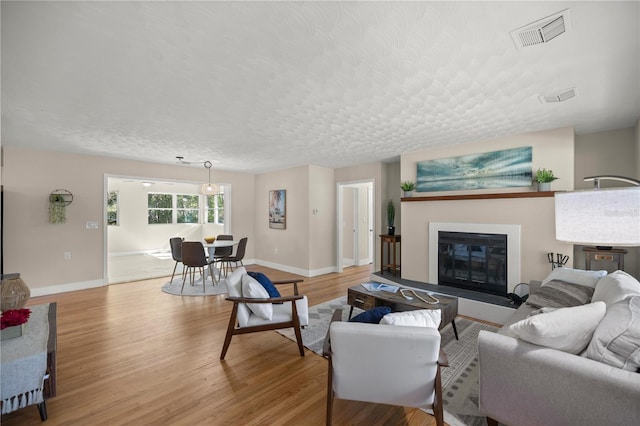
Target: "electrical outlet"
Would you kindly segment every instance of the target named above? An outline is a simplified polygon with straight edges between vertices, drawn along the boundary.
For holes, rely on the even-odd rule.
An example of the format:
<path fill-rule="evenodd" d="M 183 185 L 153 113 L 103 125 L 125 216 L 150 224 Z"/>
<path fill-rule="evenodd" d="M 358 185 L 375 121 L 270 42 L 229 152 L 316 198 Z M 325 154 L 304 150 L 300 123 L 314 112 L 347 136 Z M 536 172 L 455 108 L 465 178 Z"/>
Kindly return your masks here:
<path fill-rule="evenodd" d="M 275 253 L 277 256 L 278 252 L 278 248 L 275 248 Z"/>
<path fill-rule="evenodd" d="M 67 260 L 71 260 L 71 252 L 65 252 L 64 255 L 64 259 Z"/>

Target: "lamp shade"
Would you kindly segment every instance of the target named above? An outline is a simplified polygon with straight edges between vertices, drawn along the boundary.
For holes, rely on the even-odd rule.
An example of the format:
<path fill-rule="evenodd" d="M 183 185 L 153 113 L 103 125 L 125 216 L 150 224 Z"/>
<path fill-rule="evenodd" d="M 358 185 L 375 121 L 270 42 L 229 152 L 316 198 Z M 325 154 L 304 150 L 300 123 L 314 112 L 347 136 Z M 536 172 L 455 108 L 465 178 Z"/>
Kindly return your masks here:
<path fill-rule="evenodd" d="M 210 183 L 203 183 L 201 187 L 201 193 L 204 195 L 214 195 L 220 192 L 218 187 L 214 184 Z"/>
<path fill-rule="evenodd" d="M 555 193 L 555 207 L 556 239 L 560 241 L 584 245 L 615 246 L 640 246 L 640 187 L 632 187 Z"/>

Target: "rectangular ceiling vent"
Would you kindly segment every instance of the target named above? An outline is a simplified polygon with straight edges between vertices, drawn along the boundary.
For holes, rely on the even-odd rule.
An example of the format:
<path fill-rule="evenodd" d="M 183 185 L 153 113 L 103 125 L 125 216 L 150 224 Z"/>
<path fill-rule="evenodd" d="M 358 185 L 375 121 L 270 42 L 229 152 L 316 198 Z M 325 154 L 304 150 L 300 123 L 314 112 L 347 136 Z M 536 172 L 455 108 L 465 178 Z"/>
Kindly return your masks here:
<path fill-rule="evenodd" d="M 554 103 L 563 102 L 568 100 L 577 96 L 577 92 L 576 88 L 569 88 L 571 89 L 566 89 L 556 93 L 543 96 L 539 96 L 540 103 Z"/>
<path fill-rule="evenodd" d="M 515 44 L 518 49 L 525 47 L 546 43 L 571 29 L 571 25 L 569 9 L 567 9 L 527 25 L 511 32 L 510 34 Z"/>

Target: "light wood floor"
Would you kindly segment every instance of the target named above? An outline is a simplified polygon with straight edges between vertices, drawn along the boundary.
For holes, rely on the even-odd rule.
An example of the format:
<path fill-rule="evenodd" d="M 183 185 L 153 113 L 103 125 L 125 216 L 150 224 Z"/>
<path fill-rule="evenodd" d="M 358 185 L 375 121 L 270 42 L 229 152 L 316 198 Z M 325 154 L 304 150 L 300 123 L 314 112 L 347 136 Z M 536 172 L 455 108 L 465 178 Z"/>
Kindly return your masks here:
<path fill-rule="evenodd" d="M 30 299 L 30 304 L 56 301 L 58 305 L 58 395 L 47 402 L 49 418 L 45 425 L 241 425 L 322 425 L 325 421 L 327 361 L 305 348 L 306 356 L 300 357 L 295 343 L 272 331 L 234 337 L 225 361 L 219 360 L 231 306 L 222 296 L 194 297 L 178 297 L 163 293 L 160 288 L 167 278 L 162 278 Z M 434 417 L 415 409 L 337 400 L 334 407 L 334 425 L 435 425 Z M 368 280 L 371 266 L 347 268 L 344 273 L 305 279 L 300 288 L 313 305 L 344 295 L 349 287 Z M 2 426 L 42 424 L 36 408 L 32 406 L 1 417 Z M 250 265 L 247 269 L 264 272 L 273 279 L 282 279 L 296 275 Z"/>

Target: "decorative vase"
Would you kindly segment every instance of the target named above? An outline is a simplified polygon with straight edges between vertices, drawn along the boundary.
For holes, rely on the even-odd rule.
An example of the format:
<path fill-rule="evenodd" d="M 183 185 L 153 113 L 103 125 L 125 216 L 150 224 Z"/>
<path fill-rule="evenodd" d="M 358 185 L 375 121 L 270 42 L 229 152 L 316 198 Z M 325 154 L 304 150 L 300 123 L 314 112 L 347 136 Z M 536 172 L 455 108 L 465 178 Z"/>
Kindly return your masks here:
<path fill-rule="evenodd" d="M 20 277 L 19 272 L 14 274 L 6 274 L 2 275 L 2 280 L 0 286 L 0 310 L 5 311 L 13 309 L 19 309 L 23 308 L 30 297 L 30 291 L 28 287 Z"/>
<path fill-rule="evenodd" d="M 24 334 L 23 333 L 24 324 L 20 325 L 8 327 L 4 329 L 0 330 L 0 340 L 4 341 L 7 340 L 20 337 Z"/>
<path fill-rule="evenodd" d="M 412 197 L 413 193 L 413 191 L 403 191 L 403 197 L 407 198 L 408 197 Z"/>
<path fill-rule="evenodd" d="M 550 191 L 551 189 L 551 183 L 549 182 L 538 182 L 538 190 L 542 192 Z"/>
<path fill-rule="evenodd" d="M 388 226 L 388 235 L 394 235 L 395 233 L 395 226 Z"/>

